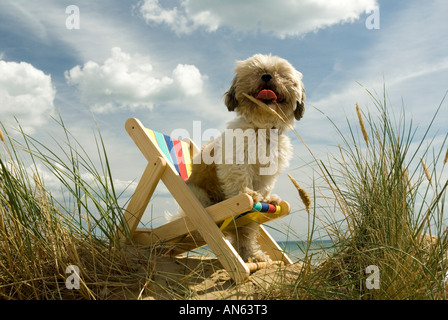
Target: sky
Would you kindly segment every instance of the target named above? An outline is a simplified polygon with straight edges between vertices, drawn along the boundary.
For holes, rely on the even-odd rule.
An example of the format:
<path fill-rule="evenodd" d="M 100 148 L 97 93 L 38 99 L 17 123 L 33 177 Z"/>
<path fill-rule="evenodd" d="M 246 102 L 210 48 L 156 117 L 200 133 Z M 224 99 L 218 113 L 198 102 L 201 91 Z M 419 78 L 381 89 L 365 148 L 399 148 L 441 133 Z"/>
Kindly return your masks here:
<path fill-rule="evenodd" d="M 123 190 L 129 186 L 122 199 L 129 199 L 145 167 L 145 160 L 125 131 L 124 124 L 129 117 L 139 118 L 148 128 L 168 134 L 177 129 L 185 129 L 193 135 L 196 129 L 205 141 L 195 141 L 199 146 L 206 141 L 206 129 L 222 130 L 236 114 L 228 112 L 222 97 L 230 85 L 236 61 L 245 59 L 257 53 L 277 55 L 288 60 L 302 74 L 307 98 L 305 115 L 296 125 L 296 130 L 317 159 L 327 159 L 341 140 L 329 119 L 336 124 L 343 134 L 347 134 L 347 119 L 356 119 L 355 104 L 359 104 L 363 111 L 375 112 L 374 105 L 366 90 L 382 95 L 385 86 L 389 102 L 388 107 L 398 115 L 402 109 L 415 126 L 426 128 L 448 89 L 448 22 L 446 15 L 448 4 L 443 0 L 416 1 L 352 0 L 329 1 L 317 0 L 244 0 L 145 0 L 123 1 L 1 0 L 0 5 L 0 120 L 7 128 L 16 126 L 15 117 L 26 132 L 43 143 L 64 137 L 52 117 L 61 115 L 67 127 L 91 154 L 97 153 L 93 136 L 97 123 L 105 143 L 115 181 Z M 306 238 L 308 216 L 286 174 L 290 174 L 306 189 L 310 191 L 317 174 L 307 147 L 290 131 L 295 154 L 289 169 L 280 176 L 274 191 L 291 204 L 293 213 L 281 221 L 297 235 Z M 164 223 L 164 211 L 176 212 L 177 206 L 163 186 L 159 186 L 150 206 L 154 225 Z M 445 137 L 448 112 L 445 102 L 432 127 L 436 144 Z M 41 172 L 48 178 L 47 187 L 59 187 L 49 172 Z"/>

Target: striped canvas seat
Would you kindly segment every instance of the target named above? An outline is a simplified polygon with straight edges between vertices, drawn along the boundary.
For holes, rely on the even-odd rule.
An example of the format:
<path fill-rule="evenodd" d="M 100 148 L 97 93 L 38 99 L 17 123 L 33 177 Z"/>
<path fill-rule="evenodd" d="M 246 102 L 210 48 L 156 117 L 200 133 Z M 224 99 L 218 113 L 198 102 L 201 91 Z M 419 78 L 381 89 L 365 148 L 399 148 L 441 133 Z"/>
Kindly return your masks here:
<path fill-rule="evenodd" d="M 182 178 L 185 182 L 191 174 L 191 160 L 190 147 L 188 143 L 171 137 L 150 129 L 146 128 L 146 130 L 151 139 L 160 149 L 165 156 L 168 161 L 170 165 L 174 167 L 176 171 Z"/>

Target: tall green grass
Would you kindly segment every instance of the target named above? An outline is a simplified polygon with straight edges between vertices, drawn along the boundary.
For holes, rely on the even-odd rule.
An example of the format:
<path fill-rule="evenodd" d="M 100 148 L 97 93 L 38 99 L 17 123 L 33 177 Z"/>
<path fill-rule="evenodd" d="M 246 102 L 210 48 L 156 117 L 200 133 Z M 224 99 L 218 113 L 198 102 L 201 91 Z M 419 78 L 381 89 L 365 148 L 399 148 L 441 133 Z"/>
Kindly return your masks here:
<path fill-rule="evenodd" d="M 417 131 L 411 123 L 407 124 L 404 112 L 396 120 L 392 115 L 385 94 L 382 100 L 369 92 L 376 110 L 362 113 L 357 105 L 357 117 L 350 122 L 347 118 L 348 135 L 337 128 L 338 124 L 333 123 L 341 141 L 337 152 L 328 163 L 316 159 L 317 171 L 324 182 L 323 201 L 332 205 L 322 206 L 319 220 L 323 222 L 324 235 L 333 240 L 334 245 L 326 260 L 311 271 L 302 273 L 291 294 L 297 298 L 348 299 L 446 299 L 446 285 L 444 281 L 448 268 L 446 216 L 445 210 L 447 182 L 445 169 L 447 158 L 443 159 L 447 146 L 447 134 L 437 149 L 431 148 L 432 139 L 428 137 L 432 125 L 442 105 L 436 111 L 433 119 L 420 138 L 416 140 Z M 379 277 L 379 288 L 373 284 L 369 266 L 375 266 Z M 431 167 L 426 166 L 427 161 Z"/>
<path fill-rule="evenodd" d="M 98 152 L 96 159 L 85 151 L 82 145 L 70 133 L 61 119 L 58 119 L 62 141 L 55 140 L 52 146 L 45 145 L 21 131 L 12 135 L 2 126 L 0 157 L 0 297 L 6 299 L 104 299 L 128 296 L 137 298 L 138 292 L 135 287 L 144 284 L 151 276 L 151 269 L 144 264 L 134 263 L 135 257 L 130 258 L 117 247 L 116 231 L 121 222 L 122 208 L 119 204 L 120 195 L 115 191 L 109 163 L 104 143 L 99 133 L 94 136 Z M 73 273 L 66 273 L 67 267 L 75 264 L 80 270 L 80 290 L 71 290 L 66 287 L 66 282 Z M 60 190 L 48 191 L 41 171 L 53 174 L 60 186 Z M 61 193 L 57 198 L 52 192 Z"/>

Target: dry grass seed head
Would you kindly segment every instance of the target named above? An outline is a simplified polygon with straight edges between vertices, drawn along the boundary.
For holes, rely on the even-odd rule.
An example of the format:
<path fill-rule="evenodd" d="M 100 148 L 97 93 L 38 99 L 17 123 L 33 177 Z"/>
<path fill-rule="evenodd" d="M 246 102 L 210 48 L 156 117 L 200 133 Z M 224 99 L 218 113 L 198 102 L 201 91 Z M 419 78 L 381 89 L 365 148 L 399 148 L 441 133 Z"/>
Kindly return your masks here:
<path fill-rule="evenodd" d="M 296 180 L 289 174 L 287 174 L 293 184 L 296 188 L 302 201 L 305 206 L 307 212 L 309 213 L 309 212 L 311 205 L 311 199 L 307 192 L 303 189 L 300 186 Z"/>
<path fill-rule="evenodd" d="M 430 173 L 428 167 L 427 167 L 425 162 L 423 158 L 420 158 L 421 162 L 422 165 L 426 176 L 431 186 L 432 186 L 431 174 Z"/>
<path fill-rule="evenodd" d="M 367 146 L 369 145 L 368 140 L 368 135 L 365 126 L 360 109 L 358 104 L 356 104 L 356 110 L 358 118 L 360 125 L 364 140 L 365 140 Z"/>
<path fill-rule="evenodd" d="M 403 176 L 403 178 L 406 183 L 409 190 L 410 192 L 412 189 L 412 187 L 411 182 L 409 178 L 408 173 L 406 168 L 403 168 L 402 170 Z"/>

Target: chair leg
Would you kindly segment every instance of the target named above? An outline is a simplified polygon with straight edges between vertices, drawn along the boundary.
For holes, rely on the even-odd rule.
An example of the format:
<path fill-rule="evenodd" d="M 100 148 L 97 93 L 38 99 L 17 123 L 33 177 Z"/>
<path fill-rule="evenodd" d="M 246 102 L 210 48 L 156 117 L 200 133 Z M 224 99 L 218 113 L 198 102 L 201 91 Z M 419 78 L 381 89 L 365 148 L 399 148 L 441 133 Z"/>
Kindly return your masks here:
<path fill-rule="evenodd" d="M 150 160 L 142 176 L 134 194 L 132 197 L 124 214 L 124 221 L 125 225 L 119 235 L 121 242 L 125 242 L 129 236 L 132 237 L 142 216 L 145 211 L 155 189 L 164 171 L 167 162 L 162 157 L 154 157 L 153 161 Z"/>
<path fill-rule="evenodd" d="M 213 226 L 217 229 L 216 234 L 220 233 L 222 236 L 215 237 L 211 234 L 200 234 L 204 238 L 211 249 L 215 254 L 223 266 L 229 273 L 232 278 L 237 284 L 245 282 L 248 278 L 250 274 L 250 271 L 248 267 L 234 248 L 230 243 L 224 236 L 217 226 L 215 225 Z"/>
<path fill-rule="evenodd" d="M 258 242 L 262 250 L 268 254 L 272 260 L 279 261 L 283 261 L 285 265 L 293 264 L 293 262 L 282 249 L 278 244 L 266 230 L 264 226 L 260 225 L 259 228 L 259 235 Z"/>

